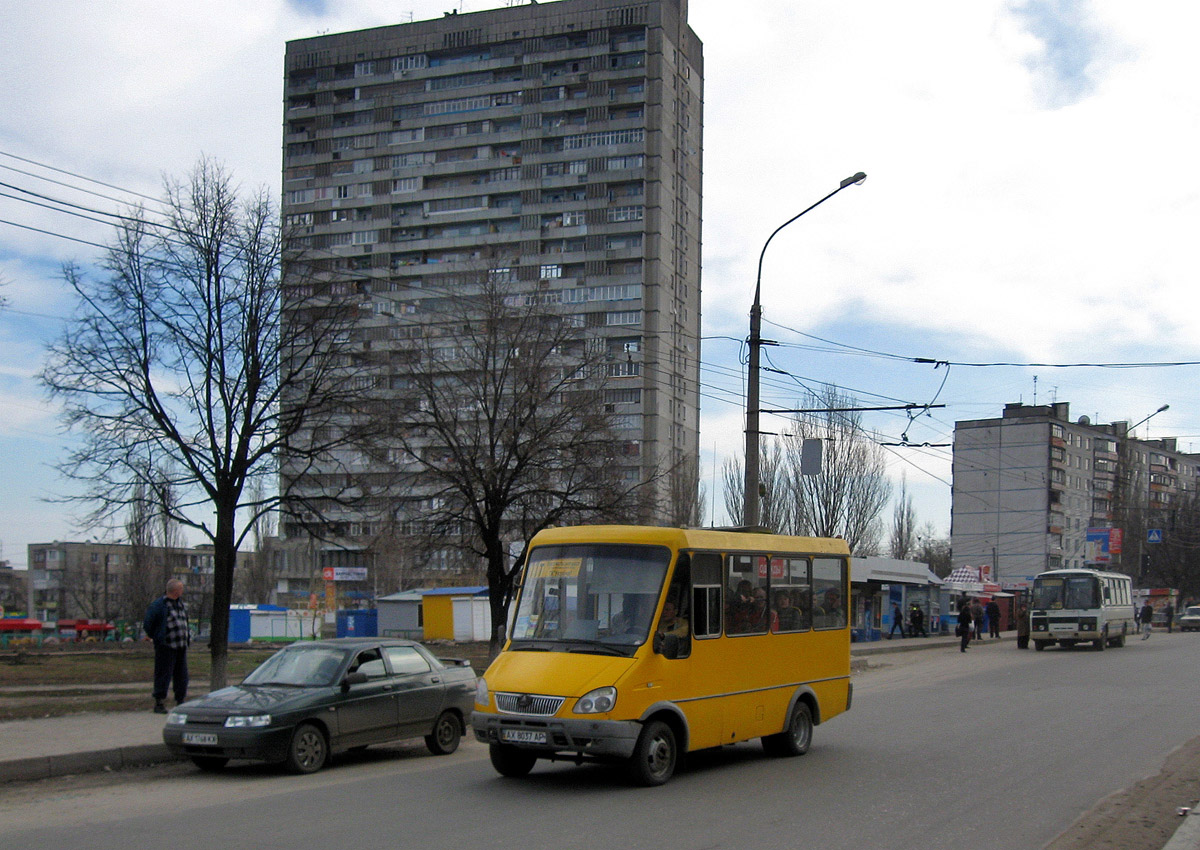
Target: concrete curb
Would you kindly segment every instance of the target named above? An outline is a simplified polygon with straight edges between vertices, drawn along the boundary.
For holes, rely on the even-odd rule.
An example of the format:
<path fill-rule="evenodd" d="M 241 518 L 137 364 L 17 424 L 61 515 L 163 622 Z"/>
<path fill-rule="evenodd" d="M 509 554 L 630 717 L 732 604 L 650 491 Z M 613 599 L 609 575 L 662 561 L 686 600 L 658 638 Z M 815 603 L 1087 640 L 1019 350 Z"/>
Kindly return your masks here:
<path fill-rule="evenodd" d="M 1183 817 L 1182 822 L 1163 849 L 1164 850 L 1200 850 L 1200 811 L 1193 810 Z"/>
<path fill-rule="evenodd" d="M 176 756 L 172 755 L 164 744 L 145 744 L 85 752 L 11 760 L 0 763 L 0 782 L 31 781 L 61 776 L 150 765 L 177 760 Z"/>

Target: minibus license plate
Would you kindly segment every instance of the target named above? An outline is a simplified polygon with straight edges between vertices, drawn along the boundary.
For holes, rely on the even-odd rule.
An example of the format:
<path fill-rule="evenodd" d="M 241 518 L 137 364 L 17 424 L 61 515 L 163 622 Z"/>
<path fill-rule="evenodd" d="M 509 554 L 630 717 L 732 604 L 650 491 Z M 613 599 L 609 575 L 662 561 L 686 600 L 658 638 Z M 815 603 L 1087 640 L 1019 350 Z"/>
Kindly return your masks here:
<path fill-rule="evenodd" d="M 1051 629 L 1057 631 L 1073 631 L 1076 626 L 1072 623 L 1053 623 Z"/>
<path fill-rule="evenodd" d="M 519 730 L 505 729 L 501 731 L 501 739 L 507 742 L 520 743 L 546 744 L 547 739 L 545 731 Z"/>
<path fill-rule="evenodd" d="M 183 733 L 183 743 L 194 745 L 206 745 L 215 746 L 218 742 L 216 734 L 194 733 Z"/>

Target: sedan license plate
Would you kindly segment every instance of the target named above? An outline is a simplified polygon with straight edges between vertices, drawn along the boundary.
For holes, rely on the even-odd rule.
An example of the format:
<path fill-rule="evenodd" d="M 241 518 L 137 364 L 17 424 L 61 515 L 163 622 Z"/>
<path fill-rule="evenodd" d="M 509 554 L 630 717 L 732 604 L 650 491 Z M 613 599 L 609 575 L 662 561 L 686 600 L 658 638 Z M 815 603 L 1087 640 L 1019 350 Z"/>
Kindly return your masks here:
<path fill-rule="evenodd" d="M 523 743 L 544 744 L 548 741 L 545 731 L 503 729 L 501 732 L 501 740 L 513 743 Z"/>
<path fill-rule="evenodd" d="M 183 735 L 183 744 L 215 746 L 218 742 L 217 734 L 203 733 L 185 732 Z"/>

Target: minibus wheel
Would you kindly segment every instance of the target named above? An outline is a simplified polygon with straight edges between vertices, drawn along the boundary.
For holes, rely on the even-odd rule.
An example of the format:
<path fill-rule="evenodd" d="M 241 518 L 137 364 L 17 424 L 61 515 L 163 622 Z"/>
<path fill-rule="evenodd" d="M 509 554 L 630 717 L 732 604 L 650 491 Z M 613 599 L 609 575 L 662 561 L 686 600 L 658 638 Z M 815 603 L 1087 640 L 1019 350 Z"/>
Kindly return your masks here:
<path fill-rule="evenodd" d="M 788 726 L 782 732 L 762 737 L 763 750 L 770 756 L 797 756 L 805 754 L 811 745 L 813 733 L 813 724 L 811 712 L 808 705 L 802 701 L 797 701 L 792 711 Z"/>
<path fill-rule="evenodd" d="M 537 756 L 531 752 L 514 747 L 495 743 L 490 743 L 489 748 L 489 756 L 494 769 L 503 776 L 514 778 L 524 777 L 531 771 L 537 760 Z"/>
<path fill-rule="evenodd" d="M 678 748 L 675 734 L 667 723 L 657 720 L 653 720 L 645 724 L 639 737 L 629 764 L 631 777 L 635 783 L 646 787 L 662 785 L 667 782 L 674 773 L 678 759 Z"/>
<path fill-rule="evenodd" d="M 1036 651 L 1044 651 L 1047 641 L 1034 640 L 1033 643 Z"/>

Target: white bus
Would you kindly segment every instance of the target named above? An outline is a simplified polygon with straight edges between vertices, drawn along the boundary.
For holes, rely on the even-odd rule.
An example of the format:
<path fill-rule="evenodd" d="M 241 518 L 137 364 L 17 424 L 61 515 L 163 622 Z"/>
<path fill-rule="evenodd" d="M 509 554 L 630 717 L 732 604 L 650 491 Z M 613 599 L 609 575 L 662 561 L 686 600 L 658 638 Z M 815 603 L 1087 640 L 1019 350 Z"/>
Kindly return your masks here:
<path fill-rule="evenodd" d="M 1094 649 L 1103 651 L 1108 645 L 1122 647 L 1127 636 L 1137 632 L 1130 577 L 1123 574 L 1084 569 L 1061 569 L 1042 573 L 1034 578 L 1030 608 L 1030 633 L 1036 651 L 1055 644 L 1070 647 L 1081 642 L 1090 642 Z"/>

